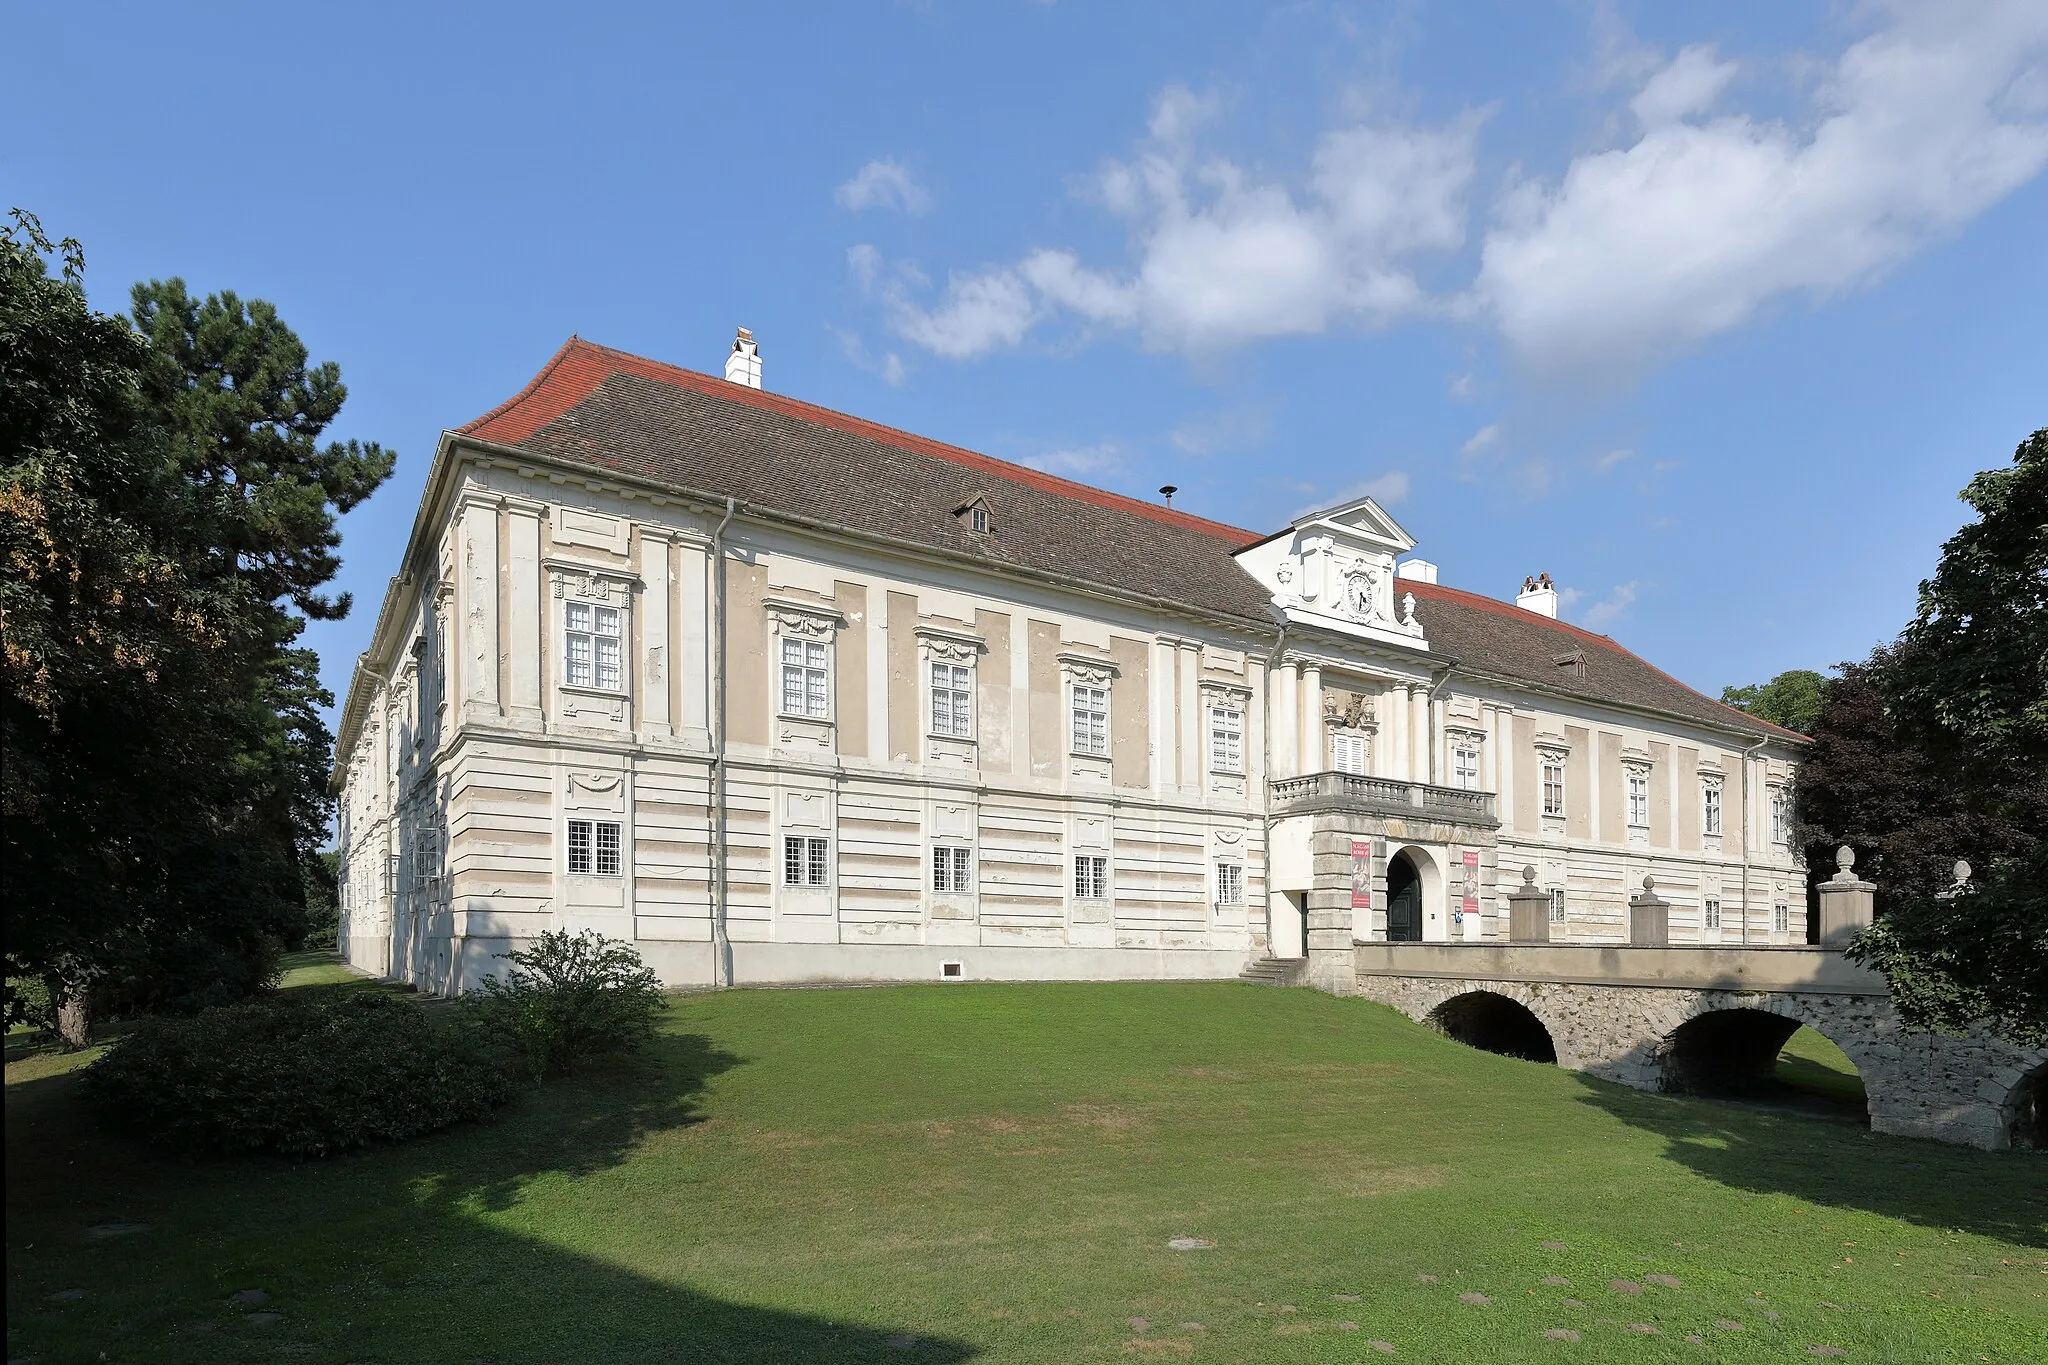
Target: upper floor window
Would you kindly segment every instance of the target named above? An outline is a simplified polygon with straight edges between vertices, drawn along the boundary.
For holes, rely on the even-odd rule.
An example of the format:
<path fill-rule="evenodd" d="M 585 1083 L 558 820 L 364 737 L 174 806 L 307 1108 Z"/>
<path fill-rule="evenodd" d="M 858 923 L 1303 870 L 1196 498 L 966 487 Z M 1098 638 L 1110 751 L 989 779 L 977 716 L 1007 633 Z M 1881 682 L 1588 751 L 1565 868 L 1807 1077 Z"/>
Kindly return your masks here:
<path fill-rule="evenodd" d="M 1541 785 L 1542 815 L 1562 818 L 1565 813 L 1565 762 L 1562 756 L 1547 755 L 1542 759 L 1541 772 Z"/>
<path fill-rule="evenodd" d="M 573 874 L 613 877 L 622 875 L 622 828 L 618 822 L 573 819 L 568 821 L 568 871 Z"/>
<path fill-rule="evenodd" d="M 945 662 L 933 662 L 930 666 L 931 710 L 931 730 L 936 735 L 964 738 L 973 736 L 973 672 L 969 667 Z"/>
<path fill-rule="evenodd" d="M 618 608 L 571 600 L 564 604 L 564 655 L 567 684 L 617 691 L 622 688 L 622 613 Z"/>
<path fill-rule="evenodd" d="M 1228 774 L 1241 774 L 1243 770 L 1243 712 L 1239 707 L 1217 705 L 1208 708 L 1210 743 L 1210 767 L 1213 772 Z"/>
<path fill-rule="evenodd" d="M 937 892 L 960 893 L 973 891 L 970 852 L 966 846 L 940 845 L 934 847 L 932 889 Z"/>
<path fill-rule="evenodd" d="M 1631 827 L 1647 828 L 1650 822 L 1649 811 L 1649 776 L 1646 772 L 1631 771 L 1626 778 L 1626 791 L 1628 823 Z"/>
<path fill-rule="evenodd" d="M 1242 864 L 1231 862 L 1217 864 L 1217 901 L 1219 905 L 1235 906 L 1244 904 L 1244 870 Z"/>
<path fill-rule="evenodd" d="M 1711 783 L 1703 786 L 1702 793 L 1703 831 L 1708 836 L 1720 836 L 1722 832 L 1722 791 L 1719 783 Z"/>
<path fill-rule="evenodd" d="M 1453 773 L 1455 786 L 1464 790 L 1476 790 L 1479 786 L 1479 755 L 1476 749 L 1468 745 L 1460 745 L 1453 752 Z"/>
<path fill-rule="evenodd" d="M 1071 746 L 1074 753 L 1088 755 L 1104 755 L 1108 752 L 1107 727 L 1109 693 L 1107 688 L 1076 682 L 1071 686 Z"/>
<path fill-rule="evenodd" d="M 820 641 L 784 636 L 781 641 L 781 710 L 784 715 L 822 719 L 829 718 L 829 646 Z"/>
<path fill-rule="evenodd" d="M 1791 817 L 1790 793 L 1783 786 L 1773 786 L 1771 790 L 1771 838 L 1773 843 L 1784 844 L 1789 842 Z"/>
<path fill-rule="evenodd" d="M 1365 734 L 1354 731 L 1333 731 L 1330 742 L 1332 768 L 1338 772 L 1366 776 L 1368 760 L 1368 743 Z"/>
<path fill-rule="evenodd" d="M 1074 894 L 1077 899 L 1104 899 L 1108 896 L 1107 856 L 1085 854 L 1076 856 L 1074 860 Z"/>
<path fill-rule="evenodd" d="M 829 842 L 825 837 L 803 836 L 785 836 L 784 844 L 783 884 L 790 886 L 823 887 L 829 883 Z"/>

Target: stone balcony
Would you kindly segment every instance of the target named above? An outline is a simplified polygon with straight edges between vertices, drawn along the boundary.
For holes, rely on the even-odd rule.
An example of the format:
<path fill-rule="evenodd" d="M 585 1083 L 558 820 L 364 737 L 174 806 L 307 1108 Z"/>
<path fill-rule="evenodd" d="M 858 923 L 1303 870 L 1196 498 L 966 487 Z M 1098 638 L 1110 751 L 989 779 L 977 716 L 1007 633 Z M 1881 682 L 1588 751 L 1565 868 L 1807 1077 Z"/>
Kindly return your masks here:
<path fill-rule="evenodd" d="M 1271 813 L 1280 816 L 1332 811 L 1387 817 L 1446 821 L 1467 824 L 1498 824 L 1493 793 L 1329 771 L 1271 781 Z"/>

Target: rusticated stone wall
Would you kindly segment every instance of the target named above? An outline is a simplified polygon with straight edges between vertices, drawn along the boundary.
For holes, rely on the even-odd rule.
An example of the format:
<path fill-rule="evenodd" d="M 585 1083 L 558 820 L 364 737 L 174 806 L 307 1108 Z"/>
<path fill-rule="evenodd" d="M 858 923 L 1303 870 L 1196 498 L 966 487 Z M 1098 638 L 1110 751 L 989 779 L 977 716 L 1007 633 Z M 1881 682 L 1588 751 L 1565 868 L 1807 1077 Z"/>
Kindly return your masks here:
<path fill-rule="evenodd" d="M 2021 1081 L 2048 1062 L 2048 1050 L 2023 1048 L 1978 1029 L 1965 1037 L 1907 1033 L 1888 999 L 1882 996 L 1790 991 L 1748 991 L 1370 974 L 1357 975 L 1357 992 L 1425 1023 L 1447 1001 L 1472 992 L 1491 992 L 1528 1008 L 1551 1034 L 1559 1065 L 1640 1089 L 1672 1088 L 1673 1038 L 1685 1023 L 1724 1010 L 1762 1011 L 1813 1028 L 1838 1045 L 1857 1067 L 1867 1092 L 1872 1129 L 1995 1150 L 2009 1145 Z"/>

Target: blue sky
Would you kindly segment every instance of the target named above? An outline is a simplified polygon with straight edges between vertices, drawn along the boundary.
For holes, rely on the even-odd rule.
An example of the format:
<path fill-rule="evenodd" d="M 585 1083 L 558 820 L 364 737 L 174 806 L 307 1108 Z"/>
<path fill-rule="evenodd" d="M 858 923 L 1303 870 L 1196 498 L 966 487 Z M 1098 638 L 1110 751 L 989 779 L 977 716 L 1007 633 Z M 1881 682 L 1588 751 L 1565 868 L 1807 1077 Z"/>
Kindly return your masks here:
<path fill-rule="evenodd" d="M 569 334 L 716 373 L 736 324 L 755 329 L 770 389 L 1145 497 L 1175 482 L 1178 506 L 1263 532 L 1354 489 L 1376 491 L 1453 585 L 1509 598 L 1525 574 L 1547 570 L 1567 592 L 1567 617 L 1608 633 L 1704 691 L 1861 655 L 1905 624 L 1940 543 L 1965 515 L 1954 493 L 2048 419 L 2048 6 L 2008 4 L 933 4 L 888 5 L 34 6 L 12 12 L 0 68 L 16 130 L 0 153 L 3 197 L 84 243 L 95 303 L 116 310 L 132 280 L 162 275 L 269 299 L 352 390 L 334 434 L 380 440 L 402 452 L 393 482 L 344 523 L 352 618 L 308 631 L 339 693 L 411 524 L 436 436 L 513 394 Z"/>

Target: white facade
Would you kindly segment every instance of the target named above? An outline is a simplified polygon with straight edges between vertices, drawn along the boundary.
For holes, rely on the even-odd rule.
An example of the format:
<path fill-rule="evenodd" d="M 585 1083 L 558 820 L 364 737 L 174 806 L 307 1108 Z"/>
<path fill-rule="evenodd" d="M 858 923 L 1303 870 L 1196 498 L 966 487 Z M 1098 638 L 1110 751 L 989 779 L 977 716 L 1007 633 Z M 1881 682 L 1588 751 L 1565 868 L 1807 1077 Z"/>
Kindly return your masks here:
<path fill-rule="evenodd" d="M 1347 897 L 1359 940 L 1390 933 L 1390 867 L 1418 874 L 1419 937 L 1435 941 L 1504 939 L 1507 893 L 1526 863 L 1562 894 L 1553 939 L 1621 942 L 1628 893 L 1654 872 L 1676 942 L 1804 942 L 1804 873 L 1771 819 L 1773 794 L 1789 787 L 1796 742 L 1744 726 L 1579 697 L 1460 664 L 1427 638 L 1433 576 L 1396 577 L 1412 540 L 1370 501 L 1329 510 L 1238 554 L 1274 600 L 1269 622 L 1134 599 L 934 549 L 819 530 L 791 516 L 694 496 L 649 480 L 451 433 L 442 440 L 412 541 L 351 687 L 337 752 L 345 955 L 354 965 L 447 993 L 495 970 L 494 955 L 546 929 L 589 927 L 632 942 L 671 985 L 832 980 L 1229 977 L 1261 955 L 1300 956 L 1311 895 Z M 1369 855 L 1355 898 L 1325 836 L 1341 824 Z"/>

